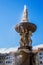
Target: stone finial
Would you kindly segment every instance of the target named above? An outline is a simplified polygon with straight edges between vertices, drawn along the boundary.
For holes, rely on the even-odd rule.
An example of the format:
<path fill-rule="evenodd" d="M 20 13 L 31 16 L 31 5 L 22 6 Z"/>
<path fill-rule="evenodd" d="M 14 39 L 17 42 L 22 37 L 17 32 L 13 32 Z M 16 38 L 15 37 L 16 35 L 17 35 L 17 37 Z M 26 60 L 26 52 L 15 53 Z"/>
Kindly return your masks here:
<path fill-rule="evenodd" d="M 22 22 L 28 22 L 28 13 L 26 5 L 24 5 L 23 15 Z"/>

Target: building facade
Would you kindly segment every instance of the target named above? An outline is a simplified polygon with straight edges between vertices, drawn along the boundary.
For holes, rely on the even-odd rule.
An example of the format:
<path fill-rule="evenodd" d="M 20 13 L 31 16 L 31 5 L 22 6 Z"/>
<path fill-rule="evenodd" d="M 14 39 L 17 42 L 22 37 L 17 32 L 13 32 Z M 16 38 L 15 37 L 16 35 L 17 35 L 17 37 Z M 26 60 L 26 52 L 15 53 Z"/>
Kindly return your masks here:
<path fill-rule="evenodd" d="M 0 65 L 20 65 L 21 61 L 20 58 L 23 56 L 19 55 L 19 53 L 18 52 L 14 53 L 15 52 L 11 52 L 7 53 L 3 53 L 5 54 L 0 53 Z M 43 65 L 43 48 L 39 48 L 37 49 L 32 51 L 34 54 L 34 58 L 33 58 L 35 63 L 37 63 L 34 65 Z"/>
<path fill-rule="evenodd" d="M 38 48 L 38 59 L 39 65 L 43 65 L 43 48 Z"/>
<path fill-rule="evenodd" d="M 35 50 L 34 51 L 35 55 L 34 53 L 36 65 L 43 65 L 43 48 L 39 48 Z"/>
<path fill-rule="evenodd" d="M 15 54 L 13 52 L 9 52 L 11 53 L 0 54 L 0 65 L 15 65 Z"/>
<path fill-rule="evenodd" d="M 0 65 L 5 65 L 5 55 L 0 53 Z"/>

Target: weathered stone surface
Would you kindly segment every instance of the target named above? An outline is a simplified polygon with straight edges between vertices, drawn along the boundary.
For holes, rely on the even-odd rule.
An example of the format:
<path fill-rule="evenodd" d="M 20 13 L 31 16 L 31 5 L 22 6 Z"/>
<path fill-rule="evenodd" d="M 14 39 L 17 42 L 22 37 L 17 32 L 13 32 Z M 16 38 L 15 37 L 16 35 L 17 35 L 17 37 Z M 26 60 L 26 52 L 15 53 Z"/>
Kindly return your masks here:
<path fill-rule="evenodd" d="M 34 54 L 32 52 L 32 40 L 31 39 L 32 33 L 36 31 L 36 25 L 32 23 L 29 23 L 28 20 L 28 12 L 26 7 L 26 5 L 24 10 L 22 22 L 20 24 L 16 25 L 15 29 L 20 35 L 20 47 L 18 48 L 19 52 L 19 55 L 23 56 L 21 58 L 20 57 L 18 61 L 20 62 L 19 65 L 35 65 L 34 56 Z"/>

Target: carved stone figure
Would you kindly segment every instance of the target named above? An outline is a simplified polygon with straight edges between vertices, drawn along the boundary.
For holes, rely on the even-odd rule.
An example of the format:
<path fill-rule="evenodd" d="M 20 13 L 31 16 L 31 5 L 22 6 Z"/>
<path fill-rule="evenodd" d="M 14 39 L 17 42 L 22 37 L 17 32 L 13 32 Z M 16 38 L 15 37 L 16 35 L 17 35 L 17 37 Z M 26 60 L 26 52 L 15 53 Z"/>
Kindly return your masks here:
<path fill-rule="evenodd" d="M 21 36 L 20 43 L 21 48 L 23 46 L 31 46 L 32 44 L 31 35 L 28 34 L 30 33 L 23 33 L 19 36 Z"/>

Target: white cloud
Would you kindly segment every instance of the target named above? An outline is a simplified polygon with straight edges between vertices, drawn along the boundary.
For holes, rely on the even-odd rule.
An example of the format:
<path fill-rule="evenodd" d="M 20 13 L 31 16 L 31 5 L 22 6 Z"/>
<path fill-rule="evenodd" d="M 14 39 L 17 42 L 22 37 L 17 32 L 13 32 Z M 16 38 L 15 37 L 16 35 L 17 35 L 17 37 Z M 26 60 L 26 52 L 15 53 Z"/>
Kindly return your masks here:
<path fill-rule="evenodd" d="M 32 48 L 34 49 L 43 48 L 43 44 L 39 44 L 41 45 L 37 45 Z"/>
<path fill-rule="evenodd" d="M 6 49 L 8 48 L 0 48 L 0 53 L 4 53 L 15 52 L 17 51 L 18 47 L 12 48 L 14 47 L 10 48 Z"/>
<path fill-rule="evenodd" d="M 0 48 L 0 53 L 4 53 L 15 52 L 17 51 L 18 47 L 13 47 L 15 48 L 11 47 L 13 48 Z M 33 49 L 43 48 L 43 44 L 41 44 L 39 45 L 33 46 Z"/>

